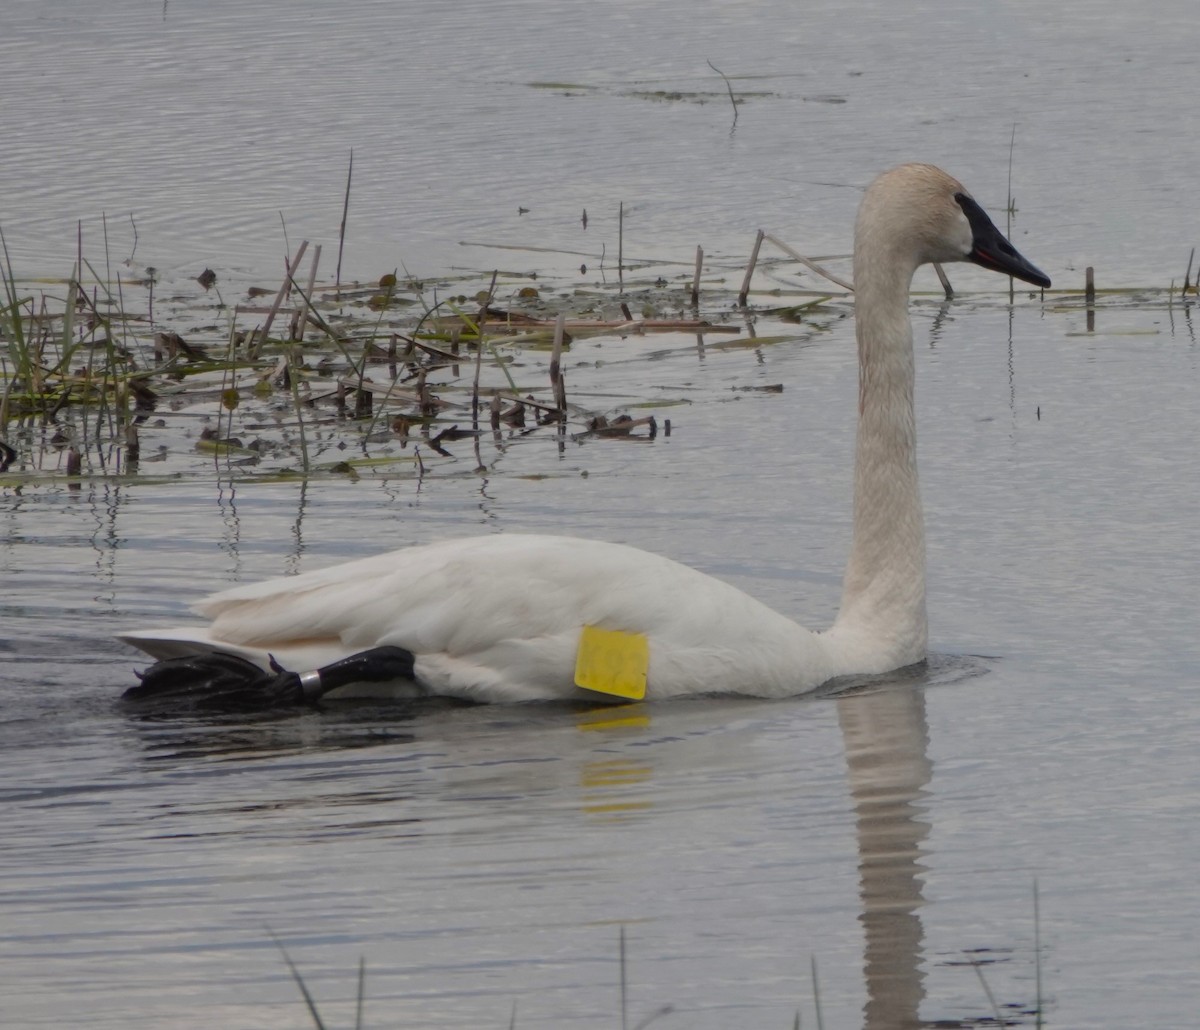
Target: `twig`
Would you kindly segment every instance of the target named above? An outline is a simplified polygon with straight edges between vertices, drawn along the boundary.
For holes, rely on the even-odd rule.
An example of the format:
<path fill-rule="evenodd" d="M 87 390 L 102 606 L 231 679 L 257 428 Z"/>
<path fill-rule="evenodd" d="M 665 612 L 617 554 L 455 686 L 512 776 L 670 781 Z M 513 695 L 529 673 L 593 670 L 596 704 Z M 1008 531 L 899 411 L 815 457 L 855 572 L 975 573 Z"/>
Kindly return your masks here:
<path fill-rule="evenodd" d="M 284 251 L 285 267 L 287 266 L 288 255 L 291 253 L 290 241 L 286 223 L 286 219 L 282 210 L 278 212 L 281 224 L 281 230 L 283 235 L 285 247 Z"/>
<path fill-rule="evenodd" d="M 757 263 L 761 245 L 765 236 L 764 230 L 758 229 L 750 257 L 747 266 L 741 289 L 738 296 L 738 304 L 742 307 L 746 306 L 751 280 Z"/>
<path fill-rule="evenodd" d="M 479 398 L 478 393 L 483 349 L 485 344 L 484 335 L 484 327 L 488 310 L 494 296 L 498 273 L 498 269 L 493 271 L 488 291 L 480 307 L 479 315 L 476 320 L 476 340 L 477 350 L 471 408 L 473 427 L 478 431 L 478 408 Z"/>
<path fill-rule="evenodd" d="M 998 1026 L 1003 1027 L 1007 1025 L 999 1010 L 997 1003 L 993 994 L 983 975 L 982 968 L 980 964 L 973 954 L 965 953 L 968 959 L 975 971 L 979 979 L 989 1003 Z"/>
<path fill-rule="evenodd" d="M 654 331 L 694 331 L 739 333 L 743 327 L 728 323 L 712 323 L 705 319 L 635 319 L 625 303 L 621 304 L 623 319 L 570 319 L 563 324 L 567 333 L 587 332 Z M 512 324 L 513 328 L 527 331 L 518 334 L 510 343 L 536 331 L 552 329 L 558 320 L 531 319 Z M 456 356 L 416 339 L 413 344 L 433 355 L 453 360 Z M 468 330 L 477 328 L 469 318 L 463 318 Z M 498 320 L 488 323 L 494 327 L 498 327 L 507 323 Z"/>
<path fill-rule="evenodd" d="M 835 275 L 801 254 L 771 234 L 764 234 L 764 238 L 793 258 L 813 271 L 847 290 L 853 292 L 854 286 Z"/>
<path fill-rule="evenodd" d="M 342 217 L 340 227 L 337 263 L 335 275 L 335 293 L 336 299 L 340 300 L 340 290 L 342 259 L 349 205 L 353 164 L 353 149 L 351 149 L 346 184 Z"/>
<path fill-rule="evenodd" d="M 274 932 L 268 928 L 268 932 L 279 949 L 289 969 L 303 996 L 310 1013 L 318 1029 L 325 1030 L 325 1025 L 321 1018 L 315 1002 L 304 981 L 283 944 Z"/>
<path fill-rule="evenodd" d="M 261 349 L 262 344 L 268 337 L 271 326 L 293 282 L 296 271 L 308 247 L 308 240 L 303 240 L 295 256 L 287 267 L 285 277 L 277 294 L 263 326 L 256 335 L 251 356 L 257 357 Z"/>
<path fill-rule="evenodd" d="M 674 1006 L 670 1004 L 665 1004 L 638 1022 L 633 1030 L 643 1030 L 656 1020 L 675 1011 Z"/>
<path fill-rule="evenodd" d="M 733 108 L 733 126 L 736 126 L 738 115 L 738 107 L 729 78 L 708 59 L 707 64 L 723 79 L 726 85 Z"/>
<path fill-rule="evenodd" d="M 1006 226 L 1006 237 L 1011 238 L 1011 224 L 1012 216 L 1015 210 L 1015 202 L 1012 192 L 1012 173 L 1015 142 L 1015 133 L 1017 124 L 1014 121 L 1010 138 L 1010 142 L 1008 166 L 1007 193 Z"/>
<path fill-rule="evenodd" d="M 355 1030 L 362 1030 L 363 1026 L 363 1021 L 365 997 L 365 957 L 360 956 L 357 999 L 356 1004 L 356 1015 Z"/>
<path fill-rule="evenodd" d="M 943 288 L 946 299 L 949 300 L 953 298 L 953 289 L 941 264 L 937 262 L 933 262 L 933 267 Z M 1010 278 L 1010 291 L 1011 289 L 1011 276 Z"/>
<path fill-rule="evenodd" d="M 558 410 L 556 406 L 537 401 L 530 397 L 522 397 L 514 393 L 507 394 L 503 393 L 499 393 L 500 398 L 517 404 L 531 407 L 544 412 L 551 413 Z"/>
<path fill-rule="evenodd" d="M 394 384 L 390 385 L 377 384 L 367 380 L 360 380 L 355 377 L 350 378 L 342 378 L 337 381 L 338 385 L 349 390 L 365 392 L 380 398 L 380 403 L 395 402 L 411 404 L 419 404 L 421 399 L 418 393 L 410 390 L 397 389 Z"/>
<path fill-rule="evenodd" d="M 292 395 L 298 426 L 303 470 L 307 476 L 310 471 L 310 461 L 306 435 L 306 430 L 299 390 L 298 364 L 294 352 L 290 352 L 288 360 L 289 370 L 289 383 Z"/>
<path fill-rule="evenodd" d="M 550 369 L 550 377 L 552 384 L 556 403 L 562 420 L 566 420 L 566 402 L 565 383 L 561 367 L 561 355 L 564 338 L 565 313 L 560 313 L 556 322 Z"/>
<path fill-rule="evenodd" d="M 1035 877 L 1033 884 L 1034 943 L 1035 955 L 1036 1029 L 1042 1030 L 1043 1024 L 1043 992 L 1041 958 L 1040 925 L 1038 882 Z"/>
<path fill-rule="evenodd" d="M 1012 172 L 1016 124 L 1014 121 L 1011 133 L 1008 164 L 1007 198 L 1006 213 L 1006 238 L 1011 239 L 1012 231 L 1011 227 L 1015 204 L 1012 194 Z M 1009 295 L 1010 305 L 1015 301 L 1015 278 L 1009 275 Z"/>
<path fill-rule="evenodd" d="M 619 934 L 619 959 L 621 1023 L 622 1030 L 627 1030 L 628 1023 L 627 1012 L 626 948 L 625 926 L 621 924 Z"/>
<path fill-rule="evenodd" d="M 618 283 L 620 292 L 624 293 L 623 280 L 623 224 L 624 220 L 623 201 L 619 205 L 618 236 Z"/>
<path fill-rule="evenodd" d="M 322 247 L 319 243 L 315 247 L 306 289 L 301 295 L 302 299 L 296 324 L 296 329 L 292 335 L 296 341 L 302 342 L 307 324 L 311 305 L 310 299 L 313 293 Z"/>
<path fill-rule="evenodd" d="M 818 973 L 816 956 L 812 955 L 810 959 L 814 1002 L 818 1030 L 824 1030 L 822 1010 L 820 1000 Z"/>

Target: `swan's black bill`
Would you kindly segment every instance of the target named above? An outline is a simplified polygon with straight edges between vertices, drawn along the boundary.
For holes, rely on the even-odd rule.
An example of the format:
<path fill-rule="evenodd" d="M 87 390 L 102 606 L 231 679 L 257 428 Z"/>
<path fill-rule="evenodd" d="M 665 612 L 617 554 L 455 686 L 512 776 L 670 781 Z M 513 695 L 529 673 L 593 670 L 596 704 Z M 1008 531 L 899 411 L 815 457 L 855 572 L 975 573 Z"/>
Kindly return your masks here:
<path fill-rule="evenodd" d="M 968 260 L 981 266 L 1013 277 L 1042 288 L 1049 288 L 1052 280 L 1020 254 L 994 224 L 984 210 L 969 196 L 959 193 L 954 197 L 968 219 L 973 235 L 972 249 L 967 256 Z"/>
<path fill-rule="evenodd" d="M 414 657 L 407 649 L 385 646 L 361 652 L 311 672 L 299 674 L 284 669 L 272 660 L 272 669 L 267 671 L 244 659 L 227 653 L 211 652 L 160 660 L 139 675 L 140 683 L 124 691 L 123 701 L 152 706 L 155 710 L 233 712 L 267 711 L 315 704 L 326 693 L 340 686 L 360 682 L 412 681 Z"/>

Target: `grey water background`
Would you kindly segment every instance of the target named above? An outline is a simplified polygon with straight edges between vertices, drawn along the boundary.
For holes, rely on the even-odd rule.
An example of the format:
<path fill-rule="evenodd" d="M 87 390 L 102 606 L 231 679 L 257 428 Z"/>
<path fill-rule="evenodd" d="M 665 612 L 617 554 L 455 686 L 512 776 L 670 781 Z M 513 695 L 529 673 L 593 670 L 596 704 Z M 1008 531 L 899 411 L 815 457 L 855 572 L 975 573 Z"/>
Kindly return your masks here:
<path fill-rule="evenodd" d="M 1196 644 L 1197 354 L 1194 307 L 1152 296 L 1105 299 L 1090 333 L 1078 301 L 996 295 L 914 308 L 923 496 L 927 510 L 933 659 L 928 670 L 851 696 L 768 703 L 715 700 L 611 710 L 346 707 L 258 723 L 138 721 L 113 703 L 138 661 L 110 639 L 119 627 L 184 619 L 187 601 L 211 589 L 440 537 L 480 532 L 561 531 L 633 542 L 727 578 L 810 626 L 833 618 L 848 536 L 856 362 L 850 318 L 826 317 L 773 346 L 603 339 L 573 347 L 572 360 L 640 378 L 639 394 L 694 400 L 668 411 L 676 431 L 651 443 L 509 447 L 481 480 L 470 458 L 436 476 L 268 484 L 194 478 L 5 488 L 0 505 L 0 802 L 0 1020 L 7 1026 L 307 1026 L 307 1019 L 267 926 L 285 943 L 332 1022 L 351 1024 L 356 962 L 366 959 L 370 1025 L 446 1027 L 517 1026 L 614 1026 L 619 1022 L 618 927 L 625 926 L 631 1023 L 669 1004 L 655 1025 L 705 1027 L 811 1025 L 814 955 L 826 1026 L 984 1025 L 991 1015 L 972 958 L 1010 1017 L 1028 1022 L 1036 994 L 1032 882 L 1040 887 L 1040 966 L 1051 1027 L 1194 1026 L 1196 1009 L 1200 647 Z M 68 275 L 82 218 L 86 252 L 100 259 L 104 212 L 114 265 L 137 243 L 136 260 L 179 282 L 211 265 L 225 282 L 279 279 L 283 212 L 291 240 L 335 241 L 348 151 L 356 152 L 348 273 L 613 264 L 616 204 L 626 203 L 626 251 L 686 262 L 698 242 L 719 261 L 742 260 L 760 224 L 810 253 L 845 253 L 859 187 L 896 160 L 929 159 L 949 168 L 1002 221 L 1013 123 L 1014 240 L 1062 286 L 1095 264 L 1101 285 L 1162 286 L 1181 278 L 1195 236 L 1197 27 L 1190 5 L 873 3 L 408 4 L 8 2 L 0 38 L 0 224 L 19 275 Z M 728 99 L 707 58 L 750 93 L 732 132 Z M 460 245 L 461 241 L 560 248 L 571 256 Z M 999 287 L 984 275 L 951 268 L 956 285 Z"/>

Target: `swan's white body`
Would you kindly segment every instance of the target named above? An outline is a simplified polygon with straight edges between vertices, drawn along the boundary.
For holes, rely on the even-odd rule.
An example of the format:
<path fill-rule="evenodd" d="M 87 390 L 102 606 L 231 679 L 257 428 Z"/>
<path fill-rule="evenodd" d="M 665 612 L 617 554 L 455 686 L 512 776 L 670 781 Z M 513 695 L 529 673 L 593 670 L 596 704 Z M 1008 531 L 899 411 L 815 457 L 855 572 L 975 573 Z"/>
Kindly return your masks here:
<path fill-rule="evenodd" d="M 650 643 L 649 696 L 663 697 L 717 690 L 782 695 L 812 688 L 838 672 L 827 643 L 733 587 L 679 563 L 623 545 L 572 538 L 515 534 L 454 540 L 413 547 L 311 573 L 233 589 L 201 601 L 195 611 L 213 620 L 209 628 L 124 638 L 160 657 L 220 648 L 265 665 L 267 651 L 287 669 L 314 669 L 376 645 L 395 644 L 415 653 L 415 675 L 427 692 L 493 702 L 583 696 L 572 684 L 582 625 L 646 633 Z"/>
<path fill-rule="evenodd" d="M 956 181 L 930 165 L 906 165 L 880 176 L 864 196 L 855 231 L 856 328 L 860 360 L 860 403 L 855 469 L 854 530 L 839 616 L 830 630 L 808 631 L 734 587 L 673 561 L 623 545 L 563 537 L 508 535 L 445 541 L 215 594 L 194 607 L 211 625 L 123 634 L 121 638 L 160 659 L 208 651 L 228 651 L 267 667 L 270 656 L 295 671 L 317 668 L 378 645 L 396 645 L 414 653 L 414 681 L 387 684 L 392 694 L 429 693 L 488 702 L 583 697 L 574 683 L 576 654 L 585 625 L 646 635 L 649 645 L 647 699 L 718 692 L 784 697 L 809 691 L 837 676 L 886 672 L 924 659 L 927 639 L 923 525 L 917 478 L 913 403 L 914 363 L 907 299 L 914 270 L 925 261 L 973 260 L 1048 286 L 1048 281 L 1004 242 L 1006 256 L 980 250 L 980 220 L 995 229 Z"/>

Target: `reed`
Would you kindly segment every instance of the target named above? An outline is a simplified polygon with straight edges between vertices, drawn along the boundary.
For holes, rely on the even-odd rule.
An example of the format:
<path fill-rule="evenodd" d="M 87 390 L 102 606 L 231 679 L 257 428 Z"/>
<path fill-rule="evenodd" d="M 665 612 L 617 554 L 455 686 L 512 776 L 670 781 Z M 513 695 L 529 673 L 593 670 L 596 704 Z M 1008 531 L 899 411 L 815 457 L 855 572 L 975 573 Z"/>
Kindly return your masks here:
<path fill-rule="evenodd" d="M 1033 919 L 1035 974 L 1035 990 L 1036 1026 L 1037 1030 L 1042 1030 L 1044 1025 L 1043 1016 L 1044 1011 L 1042 969 L 1041 958 L 1040 909 L 1038 883 L 1035 877 L 1032 887 Z"/>
<path fill-rule="evenodd" d="M 64 475 L 69 445 L 74 445 L 73 475 L 106 477 L 194 470 L 196 475 L 321 475 L 334 468 L 410 466 L 421 476 L 438 467 L 409 447 L 410 436 L 439 441 L 442 456 L 452 456 L 454 440 L 472 436 L 476 468 L 488 467 L 483 429 L 498 448 L 506 436 L 526 439 L 552 425 L 556 441 L 652 440 L 668 423 L 646 411 L 636 418 L 620 413 L 623 405 L 644 403 L 636 371 L 624 393 L 608 379 L 602 393 L 591 393 L 585 370 L 567 404 L 564 354 L 571 341 L 598 336 L 632 338 L 656 334 L 737 335 L 746 333 L 747 319 L 730 322 L 712 316 L 754 303 L 755 345 L 762 346 L 797 338 L 796 321 L 815 326 L 823 309 L 832 321 L 846 315 L 848 296 L 783 286 L 750 294 L 753 279 L 795 259 L 849 291 L 850 283 L 766 232 L 759 232 L 739 290 L 717 277 L 700 297 L 700 274 L 722 264 L 698 246 L 693 261 L 639 259 L 633 274 L 623 243 L 624 202 L 619 207 L 619 272 L 616 284 L 542 273 L 536 289 L 504 291 L 506 279 L 530 280 L 537 272 L 459 272 L 426 281 L 393 272 L 368 285 L 321 279 L 321 250 L 304 239 L 286 260 L 283 280 L 226 306 L 215 276 L 202 275 L 205 298 L 188 299 L 175 283 L 165 290 L 157 273 L 126 274 L 138 246 L 136 225 L 131 257 L 112 270 L 106 221 L 103 266 L 93 269 L 78 226 L 70 275 L 32 286 L 18 276 L 8 242 L 0 231 L 0 442 L 5 486 L 27 475 Z M 1101 297 L 1126 296 L 1132 306 L 1171 304 L 1175 291 L 1096 289 L 1049 291 L 1047 314 L 1086 310 L 1092 320 Z M 538 352 L 548 352 L 552 373 L 536 387 L 519 383 L 521 366 Z M 172 409 L 208 407 L 211 428 L 199 442 Z M 1185 274 L 1184 303 L 1194 302 L 1194 255 Z M 361 452 L 358 458 L 321 461 L 328 447 Z M 587 410 L 588 396 L 603 397 L 603 410 Z M 764 261 L 764 241 L 781 254 Z M 605 307 L 621 309 L 616 318 L 601 317 Z M 280 318 L 288 320 L 289 331 L 276 333 Z M 407 453 L 389 458 L 392 443 Z M 220 315 L 212 321 L 214 290 Z M 459 348 L 476 347 L 466 359 Z"/>
<path fill-rule="evenodd" d="M 631 986 L 629 976 L 628 944 L 625 926 L 621 924 L 618 929 L 617 954 L 618 1017 L 622 1030 L 630 1030 Z M 300 992 L 309 1015 L 318 1030 L 325 1030 L 326 1026 L 314 996 L 298 967 L 277 935 L 268 927 L 267 932 L 279 950 L 292 978 Z M 971 951 L 963 951 L 964 957 L 976 974 L 991 1011 L 990 1017 L 981 1022 L 993 1022 L 998 1027 L 1013 1025 L 1013 1014 L 1005 1015 L 984 975 L 980 960 Z M 816 1029 L 824 1030 L 824 1016 L 822 1007 L 818 961 L 815 954 L 810 956 L 809 970 Z M 359 957 L 355 1001 L 355 1029 L 360 1030 L 364 1026 L 366 969 L 365 958 Z M 675 1012 L 675 1006 L 668 1003 L 659 1006 L 632 1025 L 632 1030 L 644 1030 L 659 1019 Z M 1039 1030 L 1043 1027 L 1040 961 L 1036 964 L 1037 986 L 1036 1025 Z M 1035 956 L 1040 954 L 1037 884 L 1035 879 L 1033 890 Z M 509 1030 L 516 1029 L 518 1005 L 514 998 L 508 1022 Z M 800 1030 L 802 1024 L 801 1011 L 796 1009 L 791 1025 L 794 1030 Z M 970 1025 L 982 1025 L 973 1020 Z"/>
<path fill-rule="evenodd" d="M 549 373 L 556 405 L 558 420 L 565 422 L 567 417 L 567 407 L 565 381 L 561 366 L 561 356 L 565 335 L 565 314 L 560 313 L 555 324 L 552 354 Z"/>
<path fill-rule="evenodd" d="M 819 981 L 817 959 L 815 955 L 810 956 L 812 991 L 816 1018 L 816 1022 L 818 1030 L 824 1030 L 823 1017 L 820 998 Z"/>
<path fill-rule="evenodd" d="M 342 216 L 339 229 L 339 238 L 338 251 L 335 275 L 335 296 L 339 301 L 341 298 L 341 276 L 343 252 L 345 240 L 351 189 L 353 165 L 353 148 L 350 153 L 343 204 Z"/>
<path fill-rule="evenodd" d="M 746 306 L 753 274 L 757 265 L 762 243 L 765 238 L 765 232 L 760 228 L 756 233 L 755 241 L 745 270 L 741 288 L 738 295 L 738 305 L 744 308 Z"/>
<path fill-rule="evenodd" d="M 854 291 L 854 285 L 829 271 L 812 259 L 806 257 L 790 246 L 770 233 L 766 233 L 763 237 L 765 241 L 769 242 L 795 260 L 799 262 L 812 271 L 850 292 Z"/>
<path fill-rule="evenodd" d="M 619 205 L 618 230 L 618 282 L 620 291 L 624 293 L 624 262 L 623 258 L 624 254 L 623 239 L 624 215 L 624 205 L 622 200 Z"/>
<path fill-rule="evenodd" d="M 734 94 L 730 80 L 725 74 L 713 64 L 711 60 L 706 60 L 707 65 L 722 78 L 727 88 L 729 97 L 733 111 L 733 122 L 730 130 L 736 127 L 738 116 L 738 102 Z"/>

